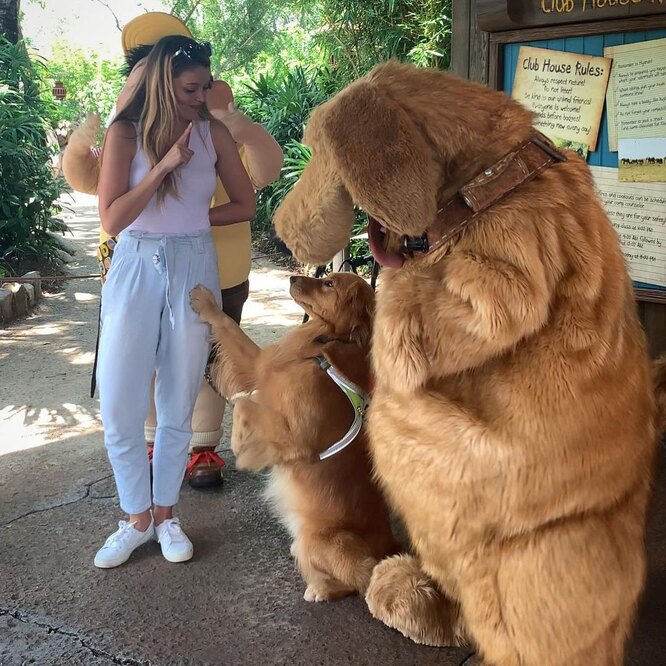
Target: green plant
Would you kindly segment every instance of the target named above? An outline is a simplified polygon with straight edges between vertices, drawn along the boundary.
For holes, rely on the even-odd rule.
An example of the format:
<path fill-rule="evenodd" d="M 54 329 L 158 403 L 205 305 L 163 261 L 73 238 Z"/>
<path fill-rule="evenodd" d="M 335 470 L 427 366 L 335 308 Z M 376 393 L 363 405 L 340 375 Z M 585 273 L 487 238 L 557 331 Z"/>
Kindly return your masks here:
<path fill-rule="evenodd" d="M 269 75 L 263 74 L 246 84 L 244 92 L 238 96 L 238 100 L 245 113 L 261 124 L 283 147 L 285 158 L 281 178 L 258 193 L 257 212 L 253 225 L 254 237 L 265 239 L 269 237 L 273 212 L 301 174 L 310 157 L 309 151 L 301 142 L 304 126 L 313 108 L 327 99 L 334 91 L 334 81 L 328 69 L 296 67 L 289 71 Z"/>
<path fill-rule="evenodd" d="M 307 11 L 312 25 L 317 27 L 313 40 L 314 44 L 335 68 L 340 78 L 349 81 L 363 75 L 379 62 L 393 58 L 423 66 L 448 68 L 450 54 L 451 18 L 452 0 L 298 0 L 297 4 Z"/>
<path fill-rule="evenodd" d="M 121 61 L 103 59 L 94 52 L 89 52 L 65 42 L 56 42 L 53 46 L 53 52 L 46 64 L 46 74 L 50 82 L 62 81 L 67 92 L 66 97 L 61 101 L 49 104 L 46 110 L 49 123 L 53 128 L 66 132 L 69 127 L 79 124 L 89 113 L 97 113 L 104 121 L 114 106 L 125 80 L 121 72 Z"/>
<path fill-rule="evenodd" d="M 43 63 L 37 59 L 31 61 L 23 44 L 13 44 L 0 37 L 0 267 L 8 274 L 13 274 L 28 266 L 37 265 L 40 261 L 56 259 L 56 244 L 49 232 L 64 231 L 68 228 L 52 215 L 60 210 L 57 202 L 63 183 L 53 176 L 51 165 L 55 149 L 47 139 L 48 126 L 44 119 L 48 114 L 48 104 L 41 95 L 45 71 Z"/>
<path fill-rule="evenodd" d="M 299 141 L 302 137 L 304 126 L 313 108 L 322 103 L 337 91 L 335 78 L 329 68 L 309 68 L 297 66 L 285 72 L 280 71 L 270 74 L 262 74 L 244 85 L 245 91 L 238 95 L 240 103 L 246 112 L 257 122 L 261 123 L 270 134 L 284 147 L 291 141 Z"/>

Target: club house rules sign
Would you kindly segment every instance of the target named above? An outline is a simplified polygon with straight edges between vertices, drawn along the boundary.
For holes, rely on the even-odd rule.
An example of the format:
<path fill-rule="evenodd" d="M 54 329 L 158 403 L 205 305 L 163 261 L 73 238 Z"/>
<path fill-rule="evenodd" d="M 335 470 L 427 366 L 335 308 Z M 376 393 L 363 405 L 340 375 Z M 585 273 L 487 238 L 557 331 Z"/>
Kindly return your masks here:
<path fill-rule="evenodd" d="M 553 140 L 585 145 L 590 152 L 595 150 L 612 61 L 608 58 L 531 47 L 520 46 L 512 96 L 537 115 L 534 126 Z"/>

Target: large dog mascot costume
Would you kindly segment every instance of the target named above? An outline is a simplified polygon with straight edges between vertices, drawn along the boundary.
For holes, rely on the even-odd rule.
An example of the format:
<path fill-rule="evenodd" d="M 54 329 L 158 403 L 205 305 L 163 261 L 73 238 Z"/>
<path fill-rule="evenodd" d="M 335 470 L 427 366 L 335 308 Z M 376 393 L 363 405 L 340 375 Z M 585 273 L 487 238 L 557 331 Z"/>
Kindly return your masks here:
<path fill-rule="evenodd" d="M 560 152 L 532 127 L 532 114 L 506 95 L 442 72 L 388 62 L 313 111 L 303 141 L 313 149 L 311 161 L 274 216 L 277 232 L 299 260 L 319 265 L 347 245 L 357 204 L 371 216 L 369 231 L 372 252 L 385 265 L 379 284 L 372 350 L 375 389 L 368 421 L 376 475 L 407 527 L 414 553 L 383 560 L 374 570 L 366 599 L 372 614 L 419 642 L 440 645 L 471 641 L 486 666 L 620 666 L 645 576 L 645 522 L 659 425 L 650 363 L 629 277 L 616 233 L 597 197 L 589 168 L 573 151 Z"/>
<path fill-rule="evenodd" d="M 279 177 L 283 156 L 280 146 L 265 130 L 235 108 L 230 87 L 224 81 L 215 81 L 207 96 L 207 104 L 211 114 L 226 125 L 238 146 L 241 157 L 254 187 L 259 190 Z M 188 468 L 190 483 L 196 487 L 213 485 L 221 480 L 222 461 L 214 452 L 222 436 L 222 419 L 226 402 L 204 380 L 195 407 L 193 417 L 193 435 L 190 446 L 191 459 Z M 216 246 L 224 311 L 239 323 L 243 306 L 248 294 L 248 278 L 251 266 L 251 234 L 249 221 L 223 227 L 214 227 L 212 231 Z M 188 28 L 178 19 L 170 14 L 154 12 L 141 15 L 128 23 L 122 32 L 122 44 L 130 73 L 117 104 L 118 109 L 128 99 L 139 78 L 144 59 L 151 47 L 162 37 L 174 34 L 192 36 Z M 94 149 L 100 128 L 100 118 L 94 115 L 73 132 L 62 157 L 62 168 L 65 179 L 75 191 L 96 194 L 99 171 L 98 153 Z M 153 404 L 146 425 L 146 439 L 149 444 L 154 440 L 156 420 Z M 228 197 L 219 179 L 212 206 L 228 202 Z M 100 229 L 101 242 L 109 237 Z"/>

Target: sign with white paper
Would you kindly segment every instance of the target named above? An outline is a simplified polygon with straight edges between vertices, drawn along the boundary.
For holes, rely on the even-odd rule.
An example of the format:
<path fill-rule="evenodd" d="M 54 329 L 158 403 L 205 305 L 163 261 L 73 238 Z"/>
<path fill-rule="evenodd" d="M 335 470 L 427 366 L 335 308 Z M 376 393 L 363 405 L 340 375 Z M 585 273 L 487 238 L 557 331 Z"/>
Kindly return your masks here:
<path fill-rule="evenodd" d="M 618 151 L 618 138 L 651 138 L 666 137 L 666 39 L 660 39 L 604 48 L 604 55 L 612 59 L 612 71 L 607 90 L 608 125 L 609 146 L 612 151 Z"/>
<path fill-rule="evenodd" d="M 608 215 L 618 234 L 629 268 L 631 276 L 634 281 L 666 287 L 666 183 L 618 182 L 618 169 L 605 167 L 590 167 L 601 199 Z"/>

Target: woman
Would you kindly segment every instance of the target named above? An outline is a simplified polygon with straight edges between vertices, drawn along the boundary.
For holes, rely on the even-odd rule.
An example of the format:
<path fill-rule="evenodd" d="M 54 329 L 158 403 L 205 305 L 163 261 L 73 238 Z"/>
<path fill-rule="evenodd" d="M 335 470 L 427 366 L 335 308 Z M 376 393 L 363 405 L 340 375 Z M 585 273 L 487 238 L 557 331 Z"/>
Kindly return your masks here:
<path fill-rule="evenodd" d="M 105 233 L 121 236 L 103 290 L 102 322 L 97 375 L 106 446 L 114 472 L 122 509 L 130 516 L 96 554 L 95 565 L 104 569 L 124 563 L 136 547 L 156 537 L 167 561 L 179 562 L 191 559 L 194 549 L 173 514 L 184 474 L 191 434 L 191 416 L 209 352 L 207 328 L 189 307 L 188 293 L 198 282 L 219 293 L 216 254 L 209 227 L 230 225 L 254 217 L 255 197 L 231 135 L 222 123 L 212 119 L 205 104 L 206 90 L 211 86 L 210 47 L 185 36 L 169 36 L 158 41 L 148 57 L 139 82 L 129 101 L 107 130 L 98 187 L 100 220 Z M 158 421 L 153 459 L 153 491 L 151 499 L 149 463 L 142 430 L 149 403 L 151 376 L 156 369 L 155 399 Z M 229 203 L 209 208 L 218 175 L 230 198 Z"/>
<path fill-rule="evenodd" d="M 283 160 L 282 148 L 260 124 L 254 122 L 235 107 L 232 90 L 225 81 L 215 80 L 207 94 L 206 105 L 212 116 L 225 124 L 235 141 L 242 161 L 256 192 L 279 178 Z M 223 436 L 222 425 L 226 401 L 212 389 L 207 381 L 203 379 L 193 412 L 192 428 L 186 476 L 192 488 L 208 488 L 221 484 L 223 461 L 215 452 Z M 251 236 L 250 221 L 212 229 L 217 256 L 223 310 L 239 324 L 244 306 L 249 294 L 249 275 L 251 267 Z M 169 35 L 193 36 L 187 26 L 175 16 L 162 12 L 145 12 L 134 18 L 124 26 L 121 38 L 125 61 L 124 72 L 128 77 L 117 101 L 116 108 L 106 124 L 107 128 L 116 113 L 130 98 L 140 78 L 148 54 L 156 42 Z M 63 175 L 72 189 L 96 195 L 99 175 L 98 148 L 94 147 L 99 133 L 99 117 L 92 115 L 73 132 L 62 156 Z M 150 406 L 144 430 L 150 458 L 152 454 L 156 427 L 156 414 L 151 390 Z M 211 206 L 227 202 L 228 198 L 219 178 Z M 107 241 L 110 237 L 101 230 L 100 241 Z"/>

